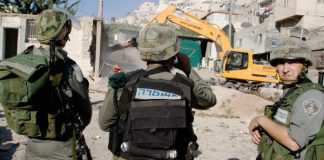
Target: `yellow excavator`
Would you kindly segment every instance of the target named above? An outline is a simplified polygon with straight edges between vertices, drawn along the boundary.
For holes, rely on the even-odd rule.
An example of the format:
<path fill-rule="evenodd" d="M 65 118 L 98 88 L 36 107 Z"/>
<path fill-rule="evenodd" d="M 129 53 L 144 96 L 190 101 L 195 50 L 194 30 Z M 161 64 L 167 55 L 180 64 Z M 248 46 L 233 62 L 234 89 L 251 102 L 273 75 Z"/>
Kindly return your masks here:
<path fill-rule="evenodd" d="M 204 37 L 220 46 L 220 50 L 217 55 L 217 59 L 221 66 L 216 75 L 218 77 L 222 77 L 220 83 L 220 84 L 225 86 L 229 88 L 233 88 L 238 89 L 242 91 L 257 91 L 258 87 L 262 87 L 265 85 L 273 85 L 279 83 L 279 78 L 276 72 L 275 68 L 269 65 L 259 64 L 253 60 L 253 54 L 251 50 L 236 49 L 232 48 L 230 41 L 226 33 L 221 30 L 218 26 L 214 26 L 209 23 L 194 16 L 189 13 L 185 12 L 175 6 L 171 6 L 160 12 L 144 26 L 144 28 L 154 23 L 172 23 L 180 26 L 190 30 Z M 183 16 L 187 18 L 179 17 L 179 12 Z"/>

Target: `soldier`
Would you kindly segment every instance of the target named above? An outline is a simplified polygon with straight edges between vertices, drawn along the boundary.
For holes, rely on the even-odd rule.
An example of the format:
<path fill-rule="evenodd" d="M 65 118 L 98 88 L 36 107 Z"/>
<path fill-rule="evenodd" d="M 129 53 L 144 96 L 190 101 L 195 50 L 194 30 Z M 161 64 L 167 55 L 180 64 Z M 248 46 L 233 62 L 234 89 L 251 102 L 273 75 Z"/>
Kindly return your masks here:
<path fill-rule="evenodd" d="M 197 138 L 193 132 L 192 125 L 193 119 L 192 108 L 201 109 L 208 109 L 216 104 L 216 97 L 213 93 L 209 85 L 201 79 L 197 73 L 190 66 L 188 56 L 179 53 L 179 40 L 174 30 L 169 26 L 161 24 L 154 24 L 144 29 L 140 34 L 138 46 L 140 53 L 141 59 L 147 62 L 147 71 L 139 70 L 125 74 L 121 73 L 114 74 L 109 80 L 109 87 L 102 107 L 99 113 L 99 124 L 102 130 L 110 132 L 108 149 L 114 154 L 114 159 L 194 159 L 194 151 L 199 147 L 196 142 Z"/>
<path fill-rule="evenodd" d="M 64 160 L 81 158 L 90 158 L 89 153 L 85 144 L 81 131 L 90 123 L 92 112 L 88 94 L 88 81 L 83 76 L 80 67 L 71 59 L 67 56 L 67 52 L 62 49 L 68 40 L 72 25 L 71 17 L 68 13 L 62 10 L 50 9 L 42 12 L 37 20 L 35 26 L 37 39 L 40 43 L 40 47 L 29 46 L 23 53 L 16 56 L 23 56 L 26 60 L 31 59 L 29 63 L 22 63 L 21 58 L 14 58 L 5 60 L 0 65 L 2 67 L 23 71 L 27 70 L 27 65 L 30 69 L 37 70 L 34 72 L 25 72 L 31 74 L 27 84 L 28 90 L 27 94 L 18 89 L 10 90 L 11 94 L 19 93 L 15 96 L 1 96 L 9 98 L 5 99 L 1 99 L 5 110 L 8 126 L 15 130 L 18 134 L 27 135 L 28 139 L 25 155 L 25 160 L 42 160 L 46 159 L 57 160 Z M 6 103 L 15 100 L 13 98 L 25 95 L 34 94 L 26 101 L 22 98 L 23 102 Z M 5 87 L 6 81 L 2 80 L 0 85 Z M 19 82 L 25 82 L 24 79 L 18 78 Z M 13 76 L 11 80 L 17 80 L 17 76 Z M 38 62 L 43 58 L 45 63 Z M 42 82 L 40 79 L 39 77 L 45 77 Z M 19 85 L 22 89 L 25 85 Z M 9 94 L 1 92 L 2 95 Z M 11 65 L 21 63 L 21 65 Z M 36 67 L 31 63 L 34 63 Z M 14 63 L 10 62 L 17 61 Z"/>
<path fill-rule="evenodd" d="M 258 144 L 258 159 L 267 160 L 281 160 L 303 159 L 307 160 L 324 159 L 324 129 L 323 125 L 324 115 L 324 111 L 323 107 L 324 101 L 324 88 L 318 84 L 311 82 L 306 76 L 308 69 L 312 64 L 310 57 L 310 48 L 302 41 L 296 38 L 289 37 L 283 40 L 278 44 L 270 56 L 270 61 L 271 65 L 276 67 L 279 76 L 284 86 L 284 93 L 281 99 L 273 105 L 266 106 L 264 116 L 257 116 L 249 123 L 249 131 L 251 135 L 253 143 Z"/>

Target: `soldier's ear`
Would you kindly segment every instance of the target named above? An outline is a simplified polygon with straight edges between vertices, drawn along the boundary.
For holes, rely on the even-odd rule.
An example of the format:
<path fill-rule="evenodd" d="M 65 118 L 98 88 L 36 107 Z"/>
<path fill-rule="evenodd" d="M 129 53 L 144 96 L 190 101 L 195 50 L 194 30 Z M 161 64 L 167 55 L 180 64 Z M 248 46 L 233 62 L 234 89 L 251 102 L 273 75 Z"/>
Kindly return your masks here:
<path fill-rule="evenodd" d="M 307 72 L 308 74 L 308 66 L 304 64 L 302 70 L 302 72 L 306 74 Z"/>

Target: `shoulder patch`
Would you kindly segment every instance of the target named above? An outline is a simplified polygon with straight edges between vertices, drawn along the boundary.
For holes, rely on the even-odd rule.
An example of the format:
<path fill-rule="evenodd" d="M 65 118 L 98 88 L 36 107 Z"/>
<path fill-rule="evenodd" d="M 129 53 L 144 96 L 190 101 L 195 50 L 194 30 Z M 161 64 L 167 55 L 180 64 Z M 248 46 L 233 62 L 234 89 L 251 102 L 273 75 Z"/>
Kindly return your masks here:
<path fill-rule="evenodd" d="M 321 103 L 318 101 L 314 99 L 305 99 L 303 102 L 303 107 L 305 112 L 310 119 L 314 117 L 314 116 L 318 114 L 321 108 Z"/>
<path fill-rule="evenodd" d="M 83 75 L 81 69 L 78 65 L 73 65 L 73 67 L 77 81 L 80 82 L 84 81 L 83 80 Z"/>

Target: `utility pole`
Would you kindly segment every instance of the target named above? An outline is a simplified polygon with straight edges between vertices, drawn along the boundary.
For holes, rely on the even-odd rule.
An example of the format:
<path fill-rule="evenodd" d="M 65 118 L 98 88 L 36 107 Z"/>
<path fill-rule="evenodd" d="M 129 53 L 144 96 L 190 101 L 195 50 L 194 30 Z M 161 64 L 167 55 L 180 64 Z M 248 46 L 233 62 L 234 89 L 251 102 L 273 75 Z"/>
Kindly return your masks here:
<path fill-rule="evenodd" d="M 101 47 L 101 34 L 102 30 L 103 14 L 103 0 L 98 0 L 98 8 L 97 19 L 96 40 L 96 46 L 95 63 L 95 68 L 94 77 L 97 78 L 99 77 L 100 63 Z"/>
<path fill-rule="evenodd" d="M 228 36 L 229 36 L 230 44 L 233 45 L 232 42 L 232 24 L 231 26 L 232 22 L 232 0 L 230 0 L 229 3 L 229 21 Z"/>

